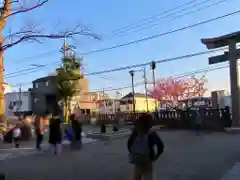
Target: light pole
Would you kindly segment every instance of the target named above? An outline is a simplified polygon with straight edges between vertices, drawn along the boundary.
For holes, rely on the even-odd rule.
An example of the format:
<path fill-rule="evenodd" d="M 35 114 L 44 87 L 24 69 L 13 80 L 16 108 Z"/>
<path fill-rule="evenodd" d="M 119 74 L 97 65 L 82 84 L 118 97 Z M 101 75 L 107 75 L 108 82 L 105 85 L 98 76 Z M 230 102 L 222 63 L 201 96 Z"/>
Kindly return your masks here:
<path fill-rule="evenodd" d="M 154 92 L 156 89 L 156 83 L 155 76 L 156 62 L 154 61 L 152 61 L 150 67 L 151 65 L 152 72 L 152 76 L 153 82 Z M 155 110 L 157 113 L 157 105 L 158 107 L 157 103 L 156 98 L 155 101 Z"/>
<path fill-rule="evenodd" d="M 132 70 L 130 71 L 129 72 L 130 76 L 131 74 L 132 89 L 132 98 L 133 110 L 133 114 L 135 118 L 135 112 L 136 114 L 135 109 L 135 95 L 134 82 L 134 71 Z"/>
<path fill-rule="evenodd" d="M 143 76 L 145 88 L 145 97 L 147 109 L 147 112 L 149 112 L 148 102 L 148 98 L 147 85 L 147 81 L 146 72 L 146 68 L 144 68 L 143 71 Z"/>

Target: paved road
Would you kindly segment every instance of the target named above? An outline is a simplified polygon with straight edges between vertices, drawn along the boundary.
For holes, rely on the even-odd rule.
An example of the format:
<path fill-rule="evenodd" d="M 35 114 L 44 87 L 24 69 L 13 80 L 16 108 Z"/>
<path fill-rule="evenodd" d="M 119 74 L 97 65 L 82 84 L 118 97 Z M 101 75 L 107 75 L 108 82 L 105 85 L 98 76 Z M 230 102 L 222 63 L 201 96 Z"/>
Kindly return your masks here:
<path fill-rule="evenodd" d="M 20 146 L 20 148 L 12 148 L 0 149 L 0 161 L 7 160 L 5 159 L 10 159 L 22 157 L 33 155 L 40 154 L 38 153 L 40 152 L 36 151 L 35 146 L 27 145 L 23 145 L 25 146 Z M 95 139 L 83 137 L 82 142 L 84 144 L 86 144 L 91 143 L 96 141 Z M 49 144 L 45 142 L 42 146 L 44 153 L 50 151 Z M 69 145 L 70 143 L 69 141 L 65 140 L 63 142 L 64 145 Z"/>
<path fill-rule="evenodd" d="M 86 134 L 93 133 L 98 132 L 96 133 L 100 132 L 100 128 L 99 126 L 91 125 L 84 125 L 83 128 L 83 132 Z M 31 140 L 27 142 L 21 142 L 21 146 L 25 148 L 34 147 L 35 145 L 35 139 L 33 136 L 32 140 Z M 11 144 L 5 143 L 7 144 L 0 144 L 0 150 L 3 149 L 7 149 L 12 148 L 12 144 Z M 42 143 L 47 143 L 48 141 L 48 132 L 45 132 L 44 138 L 44 142 Z M 107 132 L 112 132 L 112 127 L 107 127 Z"/>
<path fill-rule="evenodd" d="M 94 180 L 124 180 L 130 179 L 131 171 L 131 165 L 128 163 L 127 154 L 125 147 L 126 139 L 118 139 L 113 141 L 105 142 L 97 141 L 93 143 L 85 145 L 82 150 L 73 152 L 68 149 L 60 156 L 53 156 L 49 154 L 42 154 L 16 159 L 11 159 L 0 162 L 0 170 L 8 174 L 8 180 L 33 180 L 62 180 L 60 179 L 69 180 L 81 179 Z M 237 162 L 240 162 L 240 142 L 239 144 L 240 135 L 228 135 L 223 133 L 205 134 L 201 136 L 195 136 L 192 132 L 180 131 L 174 131 L 170 132 L 161 132 L 160 134 L 165 144 L 165 152 L 160 159 L 155 165 L 155 175 L 157 180 L 212 180 L 219 180 L 221 176 Z"/>

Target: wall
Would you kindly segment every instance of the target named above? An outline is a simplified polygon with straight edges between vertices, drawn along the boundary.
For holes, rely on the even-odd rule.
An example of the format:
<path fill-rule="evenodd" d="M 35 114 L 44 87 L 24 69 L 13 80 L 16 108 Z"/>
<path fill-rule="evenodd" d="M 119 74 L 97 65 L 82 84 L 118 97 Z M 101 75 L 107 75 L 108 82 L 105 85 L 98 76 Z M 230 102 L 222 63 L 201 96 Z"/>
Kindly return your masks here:
<path fill-rule="evenodd" d="M 147 104 L 146 102 L 148 102 L 148 110 L 153 112 L 154 110 L 155 112 L 155 99 L 151 98 L 148 98 L 148 101 L 146 101 L 146 98 L 144 97 L 135 97 L 135 108 L 136 112 L 147 112 Z M 123 104 L 125 105 L 120 105 L 120 108 L 122 112 L 131 112 L 133 110 L 132 105 L 133 104 Z"/>
<path fill-rule="evenodd" d="M 32 100 L 32 109 L 34 113 L 39 113 L 41 114 L 45 112 L 46 110 L 46 98 L 44 94 L 36 93 L 34 95 L 33 93 Z"/>
<path fill-rule="evenodd" d="M 151 98 L 150 99 L 149 97 L 147 102 L 146 100 L 146 98 L 141 98 L 143 97 L 140 98 L 136 97 L 135 100 L 136 98 L 136 103 L 135 107 L 137 112 L 147 112 L 147 103 L 148 102 L 148 111 L 155 111 L 155 100 Z"/>

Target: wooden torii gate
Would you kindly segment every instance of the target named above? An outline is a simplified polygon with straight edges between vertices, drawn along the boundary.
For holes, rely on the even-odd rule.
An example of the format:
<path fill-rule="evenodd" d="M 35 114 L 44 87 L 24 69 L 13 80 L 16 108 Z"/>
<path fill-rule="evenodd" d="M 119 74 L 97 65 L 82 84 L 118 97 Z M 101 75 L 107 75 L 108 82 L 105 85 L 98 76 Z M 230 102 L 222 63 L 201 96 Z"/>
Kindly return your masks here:
<path fill-rule="evenodd" d="M 211 38 L 205 39 L 201 39 L 201 42 L 206 45 L 207 49 L 214 49 L 228 46 L 230 52 L 226 52 L 222 55 L 211 57 L 209 59 L 209 64 L 221 63 L 222 62 L 229 61 L 230 69 L 230 82 L 231 86 L 232 112 L 232 126 L 239 127 L 240 125 L 240 106 L 239 83 L 238 64 L 238 60 L 240 57 L 240 49 L 237 49 L 236 45 L 240 40 L 240 31 L 236 32 L 218 37 Z"/>

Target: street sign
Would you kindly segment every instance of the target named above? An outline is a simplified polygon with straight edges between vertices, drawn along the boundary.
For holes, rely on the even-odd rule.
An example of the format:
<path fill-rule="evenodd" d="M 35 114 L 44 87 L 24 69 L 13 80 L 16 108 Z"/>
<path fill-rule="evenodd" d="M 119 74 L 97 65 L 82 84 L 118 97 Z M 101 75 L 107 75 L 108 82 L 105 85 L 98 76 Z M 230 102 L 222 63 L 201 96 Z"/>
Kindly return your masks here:
<path fill-rule="evenodd" d="M 229 52 L 224 52 L 224 54 L 222 55 L 214 56 L 209 58 L 209 65 L 214 64 L 225 62 L 229 60 Z M 238 49 L 237 52 L 237 57 L 239 60 L 240 56 L 240 49 Z"/>

